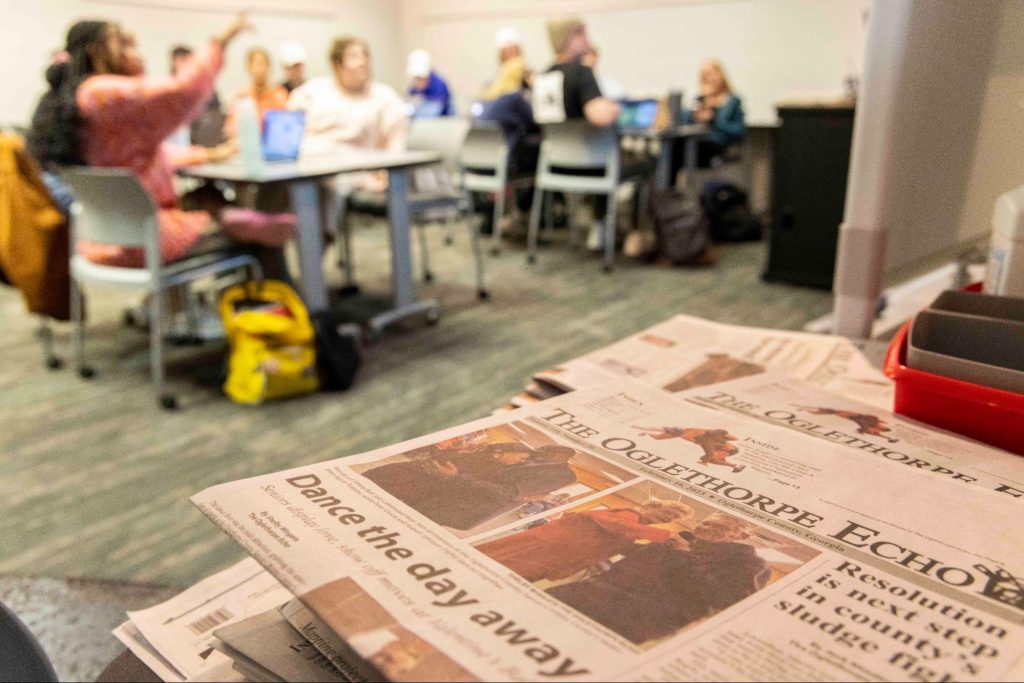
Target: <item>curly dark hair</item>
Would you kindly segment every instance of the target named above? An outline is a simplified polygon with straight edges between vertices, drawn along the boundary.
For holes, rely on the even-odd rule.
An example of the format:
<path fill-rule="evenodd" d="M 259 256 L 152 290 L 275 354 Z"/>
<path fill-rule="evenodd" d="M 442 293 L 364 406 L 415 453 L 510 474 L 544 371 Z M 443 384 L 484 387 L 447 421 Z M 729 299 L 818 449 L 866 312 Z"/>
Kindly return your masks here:
<path fill-rule="evenodd" d="M 68 30 L 65 49 L 69 59 L 52 64 L 47 70 L 45 76 L 50 88 L 42 97 L 33 115 L 28 140 L 28 150 L 44 168 L 56 165 L 71 165 L 84 163 L 81 155 L 80 132 L 82 117 L 76 101 L 76 93 L 79 85 L 96 72 L 93 54 L 105 43 L 111 23 L 104 21 L 79 21 Z"/>

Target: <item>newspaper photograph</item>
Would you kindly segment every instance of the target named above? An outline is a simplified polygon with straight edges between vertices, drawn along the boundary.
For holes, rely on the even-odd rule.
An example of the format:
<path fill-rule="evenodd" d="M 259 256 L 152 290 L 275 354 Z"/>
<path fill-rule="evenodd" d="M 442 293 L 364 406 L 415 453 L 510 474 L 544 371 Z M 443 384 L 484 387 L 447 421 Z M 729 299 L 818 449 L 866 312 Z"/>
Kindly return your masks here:
<path fill-rule="evenodd" d="M 213 487 L 193 497 L 193 502 L 293 592 L 311 611 L 365 658 L 378 657 L 384 678 L 398 679 L 382 665 L 395 659 L 388 644 L 410 642 L 403 655 L 429 647 L 430 657 L 464 672 L 465 680 L 1011 680 L 1021 675 L 1024 652 L 1024 548 L 1020 542 L 1018 504 L 1005 495 L 905 468 L 883 467 L 841 444 L 811 438 L 768 422 L 699 405 L 635 381 L 621 380 L 614 385 L 568 394 L 540 404 L 373 452 Z M 409 477 L 460 477 L 476 501 L 454 527 L 433 518 L 450 512 L 435 496 L 414 500 L 395 478 L 368 474 L 402 462 Z M 566 466 L 586 488 L 566 496 Z M 532 452 L 554 447 L 573 451 L 535 459 Z M 522 447 L 494 446 L 503 439 Z"/>
<path fill-rule="evenodd" d="M 728 325 L 683 315 L 679 315 L 625 339 L 535 375 L 533 383 L 565 392 L 602 385 L 619 377 L 628 377 L 674 393 L 776 370 L 797 377 L 817 387 L 886 408 L 892 405 L 892 382 L 873 366 L 851 342 L 841 337 Z"/>
<path fill-rule="evenodd" d="M 709 408 L 745 415 L 809 436 L 845 446 L 868 458 L 946 477 L 957 482 L 985 487 L 1024 503 L 1024 474 L 1020 456 L 900 416 L 842 396 L 822 391 L 808 384 L 777 373 L 771 373 L 679 393 L 678 397 Z"/>
<path fill-rule="evenodd" d="M 548 508 L 566 504 L 581 497 L 629 481 L 637 476 L 632 472 L 586 453 L 558 443 L 548 434 L 523 422 L 517 421 L 464 435 L 393 456 L 352 466 L 354 470 L 408 506 L 461 537 L 470 537 Z"/>
<path fill-rule="evenodd" d="M 570 510 L 547 517 L 476 545 L 477 550 L 534 584 L 561 603 L 647 650 L 776 582 L 821 553 L 766 529 L 759 529 L 700 501 L 648 480 Z"/>

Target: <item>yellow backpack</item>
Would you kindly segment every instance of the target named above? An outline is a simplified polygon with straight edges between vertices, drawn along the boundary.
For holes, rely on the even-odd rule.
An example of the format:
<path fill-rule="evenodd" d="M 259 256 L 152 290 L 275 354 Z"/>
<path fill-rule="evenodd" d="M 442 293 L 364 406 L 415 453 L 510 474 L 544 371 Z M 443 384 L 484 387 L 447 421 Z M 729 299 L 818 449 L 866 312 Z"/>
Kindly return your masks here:
<path fill-rule="evenodd" d="M 221 315 L 230 346 L 229 369 L 224 391 L 235 402 L 246 404 L 259 404 L 264 401 L 315 392 L 319 387 L 316 362 L 315 333 L 304 305 L 294 290 L 284 282 L 267 280 L 260 283 L 249 282 L 234 286 L 225 291 L 220 300 Z"/>

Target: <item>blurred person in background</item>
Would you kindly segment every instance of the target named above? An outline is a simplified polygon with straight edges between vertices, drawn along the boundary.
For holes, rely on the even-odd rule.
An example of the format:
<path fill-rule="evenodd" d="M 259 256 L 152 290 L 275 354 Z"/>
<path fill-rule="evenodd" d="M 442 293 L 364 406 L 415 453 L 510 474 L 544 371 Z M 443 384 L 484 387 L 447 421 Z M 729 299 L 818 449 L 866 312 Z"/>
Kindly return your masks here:
<path fill-rule="evenodd" d="M 289 96 L 285 87 L 281 85 L 272 85 L 271 80 L 271 59 L 269 51 L 261 47 L 253 47 L 247 52 L 246 61 L 246 68 L 250 78 L 250 85 L 237 93 L 232 101 L 231 110 L 225 125 L 225 131 L 229 139 L 237 136 L 237 108 L 240 101 L 245 98 L 251 99 L 255 102 L 257 111 L 261 119 L 267 110 L 287 108 Z"/>
<path fill-rule="evenodd" d="M 741 142 L 745 136 L 745 118 L 741 99 L 735 95 L 722 65 L 718 60 L 710 59 L 702 64 L 700 71 L 700 84 L 696 107 L 689 113 L 690 121 L 709 125 L 709 133 L 698 141 L 697 164 L 699 168 L 707 168 L 711 166 L 714 159 L 721 156 L 728 146 Z M 672 178 L 674 178 L 684 163 L 685 141 L 679 140 L 673 146 Z"/>
<path fill-rule="evenodd" d="M 288 104 L 288 108 L 306 111 L 305 149 L 313 153 L 333 150 L 345 146 L 393 150 L 404 150 L 407 136 L 408 122 L 404 103 L 392 87 L 373 80 L 371 55 L 367 43 L 360 38 L 349 36 L 335 40 L 328 55 L 334 74 L 312 79 L 292 92 Z M 386 188 L 386 173 L 360 174 L 355 184 L 362 189 L 382 191 Z"/>
<path fill-rule="evenodd" d="M 279 59 L 285 74 L 285 79 L 281 84 L 289 94 L 306 82 L 306 63 L 308 58 L 306 48 L 301 44 L 294 41 L 287 41 L 279 47 Z"/>
<path fill-rule="evenodd" d="M 420 117 L 438 117 L 453 116 L 455 112 L 450 91 L 447 82 L 433 69 L 431 56 L 426 50 L 418 49 L 410 53 L 407 64 L 407 75 L 411 80 L 408 92 L 413 109 L 412 114 L 413 118 Z"/>
<path fill-rule="evenodd" d="M 556 56 L 554 63 L 545 74 L 539 75 L 534 79 L 533 100 L 534 115 L 540 123 L 584 119 L 596 127 L 609 127 L 617 121 L 620 109 L 617 103 L 603 95 L 592 69 L 581 62 L 584 56 L 592 50 L 585 24 L 581 19 L 573 17 L 548 21 L 548 30 L 551 46 Z M 550 103 L 553 107 L 543 106 L 549 110 L 541 114 L 542 102 Z"/>
<path fill-rule="evenodd" d="M 67 34 L 64 58 L 46 71 L 50 89 L 41 99 L 33 117 L 28 148 L 47 170 L 69 165 L 132 168 L 158 208 L 160 246 L 163 259 L 167 264 L 189 256 L 216 227 L 210 214 L 203 211 L 181 211 L 174 185 L 174 160 L 164 143 L 170 134 L 204 107 L 212 94 L 214 81 L 223 66 L 226 49 L 249 24 L 245 14 L 240 15 L 202 50 L 184 62 L 173 77 L 147 77 L 141 73 L 142 63 L 132 36 L 111 21 L 84 21 L 76 23 Z M 144 251 L 139 248 L 80 242 L 83 257 L 98 263 L 126 267 L 144 267 Z"/>
<path fill-rule="evenodd" d="M 554 64 L 545 73 L 536 75 L 533 82 L 532 103 L 534 118 L 541 124 L 578 120 L 585 120 L 593 126 L 605 128 L 615 125 L 621 109 L 618 104 L 603 94 L 592 69 L 582 63 L 582 59 L 592 48 L 584 22 L 575 16 L 549 21 L 547 25 L 551 47 L 556 56 Z M 607 197 L 599 196 L 593 199 L 593 218 L 590 222 L 587 245 L 592 250 L 603 249 L 603 224 L 608 208 Z M 603 174 L 604 169 L 595 169 L 594 174 Z"/>
<path fill-rule="evenodd" d="M 519 91 L 528 75 L 528 70 L 523 56 L 520 33 L 512 27 L 504 27 L 497 32 L 495 40 L 498 51 L 499 70 L 495 78 L 483 92 L 480 99 L 484 101 L 491 101 L 503 95 Z"/>

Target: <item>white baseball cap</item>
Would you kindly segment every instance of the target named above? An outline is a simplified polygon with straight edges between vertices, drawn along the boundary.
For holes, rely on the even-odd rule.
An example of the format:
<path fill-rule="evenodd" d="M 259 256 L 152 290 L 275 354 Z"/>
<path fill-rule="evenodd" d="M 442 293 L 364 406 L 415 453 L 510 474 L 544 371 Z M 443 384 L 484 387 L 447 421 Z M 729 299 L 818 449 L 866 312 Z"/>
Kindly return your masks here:
<path fill-rule="evenodd" d="M 299 64 L 306 63 L 308 57 L 307 52 L 303 45 L 295 41 L 287 41 L 280 46 L 279 51 L 279 59 L 284 67 L 290 67 Z"/>
<path fill-rule="evenodd" d="M 522 41 L 521 36 L 515 28 L 508 26 L 502 28 L 497 32 L 495 40 L 498 49 L 503 49 L 507 47 L 521 45 Z"/>
<path fill-rule="evenodd" d="M 430 75 L 432 67 L 430 54 L 426 50 L 418 49 L 410 53 L 408 59 L 406 73 L 411 78 L 425 78 Z"/>

